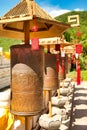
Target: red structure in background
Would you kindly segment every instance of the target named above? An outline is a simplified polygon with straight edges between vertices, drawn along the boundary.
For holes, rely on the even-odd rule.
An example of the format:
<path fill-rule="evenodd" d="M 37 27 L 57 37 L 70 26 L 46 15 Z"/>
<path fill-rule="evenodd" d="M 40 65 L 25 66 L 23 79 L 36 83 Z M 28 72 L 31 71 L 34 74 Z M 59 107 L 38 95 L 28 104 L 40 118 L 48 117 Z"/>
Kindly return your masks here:
<path fill-rule="evenodd" d="M 77 67 L 76 65 L 77 75 L 77 85 L 80 85 L 81 83 L 81 71 L 79 58 L 78 56 Z M 82 44 L 78 43 L 77 45 L 76 43 L 76 52 L 78 55 L 79 57 L 79 54 L 83 53 L 82 52 L 82 47 L 83 49 Z M 76 33 L 78 40 L 78 42 L 80 42 L 80 38 L 82 34 L 80 31 L 80 28 L 78 28 L 78 32 Z"/>
<path fill-rule="evenodd" d="M 56 54 L 56 71 L 59 72 L 59 54 Z M 60 44 L 56 44 L 55 46 L 55 50 L 59 52 L 60 52 Z"/>
<path fill-rule="evenodd" d="M 64 57 L 62 57 L 62 73 L 64 74 L 65 69 L 64 71 L 65 68 L 64 63 Z"/>
<path fill-rule="evenodd" d="M 82 44 L 78 43 L 80 44 L 76 44 L 76 53 L 81 54 L 82 52 Z"/>
<path fill-rule="evenodd" d="M 77 65 L 77 85 L 80 85 L 81 83 L 81 70 L 80 72 L 81 68 L 80 70 L 80 64 L 78 60 Z"/>

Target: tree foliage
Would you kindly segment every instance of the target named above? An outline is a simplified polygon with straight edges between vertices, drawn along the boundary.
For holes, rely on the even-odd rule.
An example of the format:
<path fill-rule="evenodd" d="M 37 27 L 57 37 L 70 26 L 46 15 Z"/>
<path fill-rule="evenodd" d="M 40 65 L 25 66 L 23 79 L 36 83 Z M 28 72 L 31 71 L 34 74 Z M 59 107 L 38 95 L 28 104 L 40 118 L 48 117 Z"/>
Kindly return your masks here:
<path fill-rule="evenodd" d="M 80 56 L 79 59 L 80 57 L 80 62 L 82 70 L 83 69 L 87 69 L 87 11 L 71 11 L 73 12 L 69 12 L 59 16 L 55 17 L 56 20 L 66 23 L 68 23 L 68 16 L 75 15 L 79 15 L 80 25 L 80 30 L 81 34 L 82 34 L 80 39 L 80 43 L 82 43 L 83 47 L 83 52 Z M 77 43 L 78 39 L 76 35 L 76 34 L 78 31 L 78 27 L 73 27 L 69 29 L 68 29 L 64 34 L 65 37 L 68 42 L 76 41 L 74 42 Z"/>
<path fill-rule="evenodd" d="M 68 16 L 75 15 L 79 15 L 80 25 L 80 30 L 82 34 L 81 39 L 81 41 L 85 40 L 87 37 L 87 11 L 71 11 L 73 12 L 69 12 L 59 16 L 55 17 L 56 20 L 66 23 L 68 23 Z M 77 39 L 76 34 L 78 30 L 78 27 L 74 27 L 69 29 L 65 32 L 65 36 L 67 40 L 71 42 L 73 39 Z M 68 40 L 67 38 L 68 36 Z"/>

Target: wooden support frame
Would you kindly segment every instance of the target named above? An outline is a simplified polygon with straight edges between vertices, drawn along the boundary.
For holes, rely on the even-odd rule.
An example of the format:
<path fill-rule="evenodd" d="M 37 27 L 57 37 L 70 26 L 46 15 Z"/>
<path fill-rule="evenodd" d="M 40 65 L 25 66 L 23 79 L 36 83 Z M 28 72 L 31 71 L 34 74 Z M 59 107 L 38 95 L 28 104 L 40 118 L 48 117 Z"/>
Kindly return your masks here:
<path fill-rule="evenodd" d="M 71 26 L 72 27 L 80 26 L 79 15 L 71 15 L 73 16 L 68 16 L 68 22 L 71 23 L 72 23 Z"/>

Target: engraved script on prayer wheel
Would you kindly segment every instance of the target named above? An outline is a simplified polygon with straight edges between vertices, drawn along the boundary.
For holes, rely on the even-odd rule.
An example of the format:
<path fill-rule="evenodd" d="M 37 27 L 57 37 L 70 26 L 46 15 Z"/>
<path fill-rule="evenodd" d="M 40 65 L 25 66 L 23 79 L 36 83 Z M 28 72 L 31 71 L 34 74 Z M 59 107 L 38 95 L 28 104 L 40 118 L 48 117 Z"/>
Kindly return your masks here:
<path fill-rule="evenodd" d="M 47 53 L 49 54 L 45 54 L 45 66 L 44 79 L 44 90 L 56 90 L 58 87 L 58 74 L 56 70 L 56 56 L 57 55 L 53 54 Z"/>
<path fill-rule="evenodd" d="M 23 116 L 30 115 L 35 115 L 39 113 L 42 110 L 43 106 L 43 72 L 44 58 L 44 54 L 43 47 L 40 46 L 40 48 L 37 52 L 37 50 L 32 50 L 30 45 L 16 45 L 11 47 L 11 89 L 12 93 L 11 106 L 11 111 L 13 114 L 20 115 L 25 115 Z"/>

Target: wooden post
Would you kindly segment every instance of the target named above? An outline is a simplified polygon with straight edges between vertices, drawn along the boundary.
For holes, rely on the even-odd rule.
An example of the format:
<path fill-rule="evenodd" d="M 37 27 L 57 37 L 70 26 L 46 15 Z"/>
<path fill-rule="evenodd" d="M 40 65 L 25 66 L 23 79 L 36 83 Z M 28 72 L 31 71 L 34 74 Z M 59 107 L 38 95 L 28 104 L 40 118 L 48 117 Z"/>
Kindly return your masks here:
<path fill-rule="evenodd" d="M 31 130 L 32 128 L 31 124 L 32 116 L 30 117 L 26 116 L 25 119 L 25 130 Z"/>
<path fill-rule="evenodd" d="M 30 22 L 29 21 L 25 21 L 24 24 L 24 34 L 25 44 L 29 44 L 30 38 Z M 25 130 L 31 130 L 30 119 L 31 121 L 30 117 L 27 117 L 26 115 L 25 120 Z M 31 5 L 29 5 L 29 1 L 31 0 L 26 0 L 28 8 L 30 15 L 32 14 Z"/>
<path fill-rule="evenodd" d="M 45 90 L 43 91 L 44 99 L 44 106 L 47 107 L 48 103 L 48 101 L 52 101 L 51 100 L 52 93 L 51 90 Z"/>
<path fill-rule="evenodd" d="M 48 90 L 49 96 L 49 101 L 51 101 L 51 98 L 52 94 L 51 90 Z"/>
<path fill-rule="evenodd" d="M 62 82 L 62 88 L 64 88 L 64 79 Z"/>
<path fill-rule="evenodd" d="M 44 90 L 43 93 L 44 103 L 44 107 L 47 107 L 48 99 L 48 95 L 47 90 Z"/>
<path fill-rule="evenodd" d="M 52 117 L 52 104 L 50 100 L 49 103 L 49 117 Z"/>
<path fill-rule="evenodd" d="M 60 97 L 60 88 L 57 89 L 58 97 L 59 99 Z"/>
<path fill-rule="evenodd" d="M 60 81 L 58 76 L 58 89 L 57 88 L 58 98 L 60 98 Z M 59 76 L 59 75 L 58 75 Z"/>

